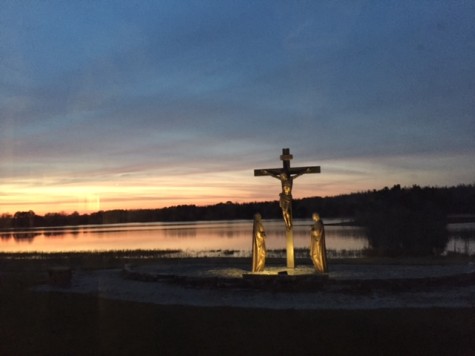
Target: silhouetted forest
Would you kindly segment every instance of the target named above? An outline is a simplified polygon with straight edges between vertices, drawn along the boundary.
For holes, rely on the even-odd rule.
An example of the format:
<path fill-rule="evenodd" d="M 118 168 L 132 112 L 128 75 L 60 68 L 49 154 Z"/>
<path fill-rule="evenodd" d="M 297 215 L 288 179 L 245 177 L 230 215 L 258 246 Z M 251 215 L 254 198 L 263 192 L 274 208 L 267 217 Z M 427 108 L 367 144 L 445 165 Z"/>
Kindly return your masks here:
<path fill-rule="evenodd" d="M 390 256 L 440 254 L 448 243 L 447 221 L 456 222 L 475 221 L 475 185 L 467 185 L 441 188 L 413 186 L 409 188 L 402 188 L 399 184 L 393 187 L 332 197 L 313 197 L 293 200 L 293 218 L 310 218 L 313 212 L 319 212 L 323 218 L 343 218 L 352 219 L 351 223 L 363 226 L 366 230 L 370 248 L 367 254 Z M 209 206 L 181 205 L 158 209 L 120 210 L 99 211 L 91 214 L 81 214 L 49 213 L 43 216 L 36 215 L 33 211 L 16 212 L 14 215 L 4 214 L 0 217 L 0 230 L 41 227 L 75 226 L 80 225 L 130 223 L 188 221 L 252 219 L 257 211 L 266 219 L 281 218 L 281 212 L 278 201 L 265 202 L 236 203 L 228 202 Z M 36 231 L 20 232 L 22 238 L 34 239 Z"/>
<path fill-rule="evenodd" d="M 424 216 L 431 215 L 445 221 L 448 215 L 475 215 L 475 185 L 461 185 L 454 187 L 423 187 L 415 186 L 402 189 L 400 185 L 396 185 L 391 188 L 349 194 L 332 197 L 312 197 L 293 200 L 293 218 L 310 218 L 312 213 L 317 210 L 323 218 L 343 217 L 352 219 L 357 223 L 367 226 L 372 219 L 382 219 L 395 218 L 407 221 L 412 219 L 421 220 L 420 213 Z M 14 214 L 1 214 L 0 219 L 0 229 L 18 228 L 49 227 L 76 225 L 127 223 L 189 221 L 252 219 L 255 212 L 260 212 L 265 219 L 280 218 L 281 214 L 278 201 L 264 202 L 236 203 L 229 202 L 206 206 L 186 205 L 181 205 L 157 209 L 148 209 L 128 210 L 122 209 L 103 211 L 86 214 L 49 213 L 42 216 L 36 214 L 32 211 L 21 211 Z"/>

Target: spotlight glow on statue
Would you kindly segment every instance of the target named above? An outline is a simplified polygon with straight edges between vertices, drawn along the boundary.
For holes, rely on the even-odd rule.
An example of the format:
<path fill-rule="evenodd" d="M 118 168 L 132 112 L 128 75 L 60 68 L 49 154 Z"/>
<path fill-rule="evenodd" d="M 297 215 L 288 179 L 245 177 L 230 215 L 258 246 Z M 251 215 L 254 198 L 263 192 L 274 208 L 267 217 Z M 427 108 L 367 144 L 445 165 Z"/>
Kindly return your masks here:
<path fill-rule="evenodd" d="M 266 254 L 266 249 L 265 240 L 266 234 L 261 220 L 261 216 L 258 212 L 254 217 L 253 233 L 252 250 L 252 272 L 260 272 L 264 271 L 265 266 Z"/>
<path fill-rule="evenodd" d="M 271 176 L 281 181 L 282 191 L 279 195 L 280 207 L 281 208 L 286 229 L 286 240 L 287 262 L 287 268 L 295 268 L 294 256 L 294 252 L 292 212 L 292 194 L 293 180 L 302 175 L 308 173 L 320 173 L 321 171 L 319 166 L 302 167 L 290 167 L 290 161 L 293 157 L 288 148 L 283 148 L 280 158 L 283 162 L 283 168 L 258 169 L 254 170 L 254 176 Z"/>
<path fill-rule="evenodd" d="M 328 273 L 326 254 L 325 235 L 324 226 L 322 221 L 318 213 L 314 213 L 312 217 L 314 223 L 311 230 L 311 235 L 310 256 L 313 263 L 317 272 L 324 273 Z"/>

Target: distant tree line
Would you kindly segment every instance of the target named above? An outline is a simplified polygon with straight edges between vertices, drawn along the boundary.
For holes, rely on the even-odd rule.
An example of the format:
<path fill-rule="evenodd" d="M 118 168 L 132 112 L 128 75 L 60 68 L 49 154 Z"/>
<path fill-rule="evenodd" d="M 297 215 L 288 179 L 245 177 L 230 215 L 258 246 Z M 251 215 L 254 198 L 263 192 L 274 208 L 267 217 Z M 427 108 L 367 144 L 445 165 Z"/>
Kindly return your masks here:
<path fill-rule="evenodd" d="M 466 219 L 475 220 L 475 185 L 462 185 L 442 188 L 413 186 L 402 188 L 399 184 L 393 187 L 332 197 L 314 197 L 294 200 L 293 211 L 294 218 L 310 218 L 313 212 L 319 212 L 323 218 L 342 217 L 352 219 L 354 223 L 365 227 L 370 247 L 368 254 L 389 256 L 438 254 L 443 251 L 448 241 L 447 223 L 449 219 L 462 222 Z M 234 203 L 228 202 L 209 206 L 181 205 L 159 209 L 113 210 L 83 214 L 49 213 L 43 216 L 36 215 L 32 210 L 17 212 L 13 215 L 7 214 L 0 215 L 0 229 L 13 229 L 13 232 L 0 234 L 0 238 L 4 238 L 6 234 L 17 234 L 14 229 L 41 227 L 75 226 L 80 225 L 130 223 L 189 221 L 251 219 L 258 212 L 266 219 L 281 218 L 281 212 L 278 201 L 242 203 Z M 19 238 L 33 239 L 37 232 L 20 232 Z"/>
<path fill-rule="evenodd" d="M 475 185 L 461 185 L 454 187 L 423 187 L 415 186 L 402 188 L 399 184 L 389 188 L 349 194 L 332 197 L 313 197 L 293 200 L 293 218 L 310 218 L 313 212 L 319 212 L 321 216 L 325 218 L 342 217 L 353 218 L 356 222 L 367 226 L 372 219 L 386 219 L 380 214 L 405 215 L 397 218 L 400 224 L 403 220 L 408 221 L 417 212 L 426 215 L 432 215 L 445 220 L 448 215 L 475 214 Z M 278 201 L 239 203 L 229 202 L 206 206 L 181 205 L 157 209 L 138 209 L 130 210 L 120 209 L 96 212 L 88 214 L 70 213 L 48 213 L 43 216 L 37 215 L 32 211 L 21 211 L 14 214 L 1 214 L 0 219 L 0 229 L 43 227 L 49 227 L 100 224 L 188 221 L 225 220 L 252 219 L 254 214 L 258 212 L 266 219 L 281 218 L 281 212 Z M 421 220 L 420 216 L 415 220 Z"/>

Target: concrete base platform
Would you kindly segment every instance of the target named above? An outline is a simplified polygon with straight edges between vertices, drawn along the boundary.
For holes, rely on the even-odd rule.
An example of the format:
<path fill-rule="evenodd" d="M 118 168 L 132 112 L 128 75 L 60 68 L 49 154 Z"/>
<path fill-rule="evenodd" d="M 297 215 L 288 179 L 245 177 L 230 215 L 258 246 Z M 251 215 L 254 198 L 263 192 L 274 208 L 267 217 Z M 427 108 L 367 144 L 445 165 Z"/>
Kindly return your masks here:
<path fill-rule="evenodd" d="M 392 291 L 456 285 L 474 284 L 475 280 L 475 266 L 469 265 L 407 265 L 339 264 L 329 265 L 329 274 L 317 273 L 311 265 L 300 265 L 293 269 L 275 265 L 267 266 L 264 272 L 253 273 L 245 269 L 247 265 L 229 258 L 226 262 L 188 259 L 179 261 L 164 261 L 160 264 L 146 265 L 125 265 L 123 271 L 123 277 L 132 280 L 154 282 L 165 282 L 192 287 L 206 287 L 271 290 L 284 291 L 306 291 L 328 289 L 368 291 L 375 289 L 388 289 Z"/>
<path fill-rule="evenodd" d="M 106 298 L 164 305 L 185 305 L 201 307 L 227 307 L 281 309 L 331 309 L 336 310 L 351 309 L 404 308 L 474 308 L 475 292 L 475 265 L 470 261 L 454 264 L 443 262 L 439 264 L 423 261 L 419 264 L 410 264 L 406 261 L 382 264 L 373 260 L 368 263 L 357 261 L 329 261 L 329 276 L 322 276 L 315 273 L 310 265 L 300 264 L 293 270 L 288 270 L 277 260 L 275 264 L 269 263 L 264 273 L 251 274 L 249 259 L 223 259 L 203 258 L 199 259 L 171 259 L 127 265 L 120 269 L 94 270 L 79 270 L 74 272 L 70 289 L 48 285 L 40 286 L 35 290 L 42 292 L 80 293 L 101 298 Z M 288 274 L 278 274 L 284 271 Z"/>

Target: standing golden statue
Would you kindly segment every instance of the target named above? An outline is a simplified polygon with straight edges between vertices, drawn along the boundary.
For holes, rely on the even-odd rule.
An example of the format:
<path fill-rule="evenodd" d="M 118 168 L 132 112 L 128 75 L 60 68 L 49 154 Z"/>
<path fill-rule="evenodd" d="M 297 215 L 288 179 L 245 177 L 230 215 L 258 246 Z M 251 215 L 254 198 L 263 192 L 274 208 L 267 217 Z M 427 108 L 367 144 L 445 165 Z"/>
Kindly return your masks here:
<path fill-rule="evenodd" d="M 257 213 L 254 216 L 253 232 L 252 255 L 252 272 L 262 272 L 265 267 L 266 252 L 265 239 L 266 235 L 261 219 L 261 214 Z"/>
<path fill-rule="evenodd" d="M 311 237 L 310 256 L 317 272 L 323 273 L 328 273 L 326 253 L 324 225 L 318 213 L 314 213 L 312 217 L 314 223 L 311 230 Z"/>

